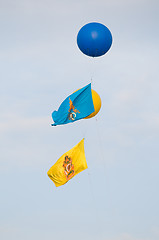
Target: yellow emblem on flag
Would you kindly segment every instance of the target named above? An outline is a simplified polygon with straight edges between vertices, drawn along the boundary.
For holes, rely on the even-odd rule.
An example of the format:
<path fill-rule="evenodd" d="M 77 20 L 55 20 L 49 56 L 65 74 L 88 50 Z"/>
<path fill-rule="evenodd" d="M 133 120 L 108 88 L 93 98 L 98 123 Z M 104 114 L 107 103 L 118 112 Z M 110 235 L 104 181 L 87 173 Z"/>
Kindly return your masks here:
<path fill-rule="evenodd" d="M 85 156 L 84 145 L 84 139 L 82 139 L 77 145 L 67 152 L 61 156 L 55 164 L 51 167 L 47 173 L 50 178 L 54 183 L 56 187 L 60 186 L 64 184 L 68 181 L 73 177 L 79 173 L 87 168 L 87 164 Z"/>

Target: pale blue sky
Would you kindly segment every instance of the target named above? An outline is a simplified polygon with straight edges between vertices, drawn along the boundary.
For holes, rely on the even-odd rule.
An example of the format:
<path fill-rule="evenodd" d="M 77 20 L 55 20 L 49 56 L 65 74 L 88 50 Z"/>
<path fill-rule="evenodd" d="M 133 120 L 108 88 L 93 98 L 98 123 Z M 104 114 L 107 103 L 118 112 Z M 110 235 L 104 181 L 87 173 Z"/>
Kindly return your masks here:
<path fill-rule="evenodd" d="M 1 79 L 0 96 L 0 143 L 1 147 L 0 168 L 0 240 L 31 240 L 36 239 L 41 240 L 48 239 L 64 240 L 159 240 L 159 234 L 159 123 L 159 75 L 158 70 L 159 32 L 158 28 L 159 18 L 158 12 L 159 4 L 157 0 L 82 0 L 78 1 L 32 0 L 0 0 L 0 27 L 1 31 L 0 44 L 0 75 Z M 51 127 L 51 114 L 69 94 L 90 82 L 91 77 L 93 81 L 92 86 L 99 94 L 102 100 L 102 107 L 97 117 L 87 120 L 83 120 L 63 126 Z M 78 143 L 85 136 L 85 148 L 87 163 L 89 168 L 76 176 L 64 186 L 56 188 L 47 175 L 48 170 L 62 154 Z M 93 59 L 81 53 L 76 44 L 76 37 L 81 27 L 91 21 L 96 21 L 106 25 L 112 33 L 113 39 L 112 47 L 106 55 Z"/>

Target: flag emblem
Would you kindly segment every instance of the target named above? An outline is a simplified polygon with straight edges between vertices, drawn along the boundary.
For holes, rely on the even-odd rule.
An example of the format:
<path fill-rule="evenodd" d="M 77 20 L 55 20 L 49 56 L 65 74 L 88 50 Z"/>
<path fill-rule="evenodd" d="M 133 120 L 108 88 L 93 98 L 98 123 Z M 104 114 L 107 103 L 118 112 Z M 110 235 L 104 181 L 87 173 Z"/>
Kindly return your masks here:
<path fill-rule="evenodd" d="M 72 178 L 74 175 L 75 174 L 74 169 L 74 164 L 73 166 L 71 157 L 65 156 L 65 159 L 63 163 L 64 171 L 64 172 L 66 176 L 67 181 L 68 180 Z"/>

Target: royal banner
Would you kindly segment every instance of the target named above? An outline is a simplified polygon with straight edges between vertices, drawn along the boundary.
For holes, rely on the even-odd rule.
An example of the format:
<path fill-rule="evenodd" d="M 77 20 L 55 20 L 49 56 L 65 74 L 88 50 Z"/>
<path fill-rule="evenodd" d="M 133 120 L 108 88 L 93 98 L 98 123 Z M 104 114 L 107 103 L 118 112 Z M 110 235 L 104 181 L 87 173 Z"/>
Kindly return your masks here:
<path fill-rule="evenodd" d="M 52 114 L 52 118 L 54 122 L 55 123 L 51 124 L 53 126 L 65 124 L 73 122 L 84 118 L 88 116 L 95 111 L 93 103 L 91 88 L 91 83 L 76 91 L 72 94 L 67 97 L 61 104 L 58 110 L 59 111 L 54 111 Z"/>
<path fill-rule="evenodd" d="M 87 164 L 85 156 L 84 145 L 84 139 L 82 139 L 77 145 L 67 152 L 60 157 L 57 161 L 50 169 L 47 173 L 49 177 L 54 183 L 56 187 L 63 185 L 76 175 L 87 168 Z"/>

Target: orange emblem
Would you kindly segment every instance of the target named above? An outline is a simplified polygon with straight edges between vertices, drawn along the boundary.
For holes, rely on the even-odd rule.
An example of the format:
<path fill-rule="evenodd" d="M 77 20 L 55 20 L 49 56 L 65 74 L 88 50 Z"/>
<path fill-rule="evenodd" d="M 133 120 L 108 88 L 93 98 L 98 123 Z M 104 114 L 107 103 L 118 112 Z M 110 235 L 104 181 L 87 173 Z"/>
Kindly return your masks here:
<path fill-rule="evenodd" d="M 76 116 L 76 113 L 80 113 L 75 107 L 73 104 L 72 100 L 69 98 L 69 106 L 70 104 L 69 113 L 69 120 L 75 120 Z M 72 111 L 72 112 L 71 113 L 71 111 Z"/>
<path fill-rule="evenodd" d="M 72 163 L 72 159 L 67 156 L 65 156 L 65 159 L 63 163 L 64 171 L 64 172 L 68 181 L 70 179 L 74 176 L 75 172 L 74 169 L 74 165 Z"/>

